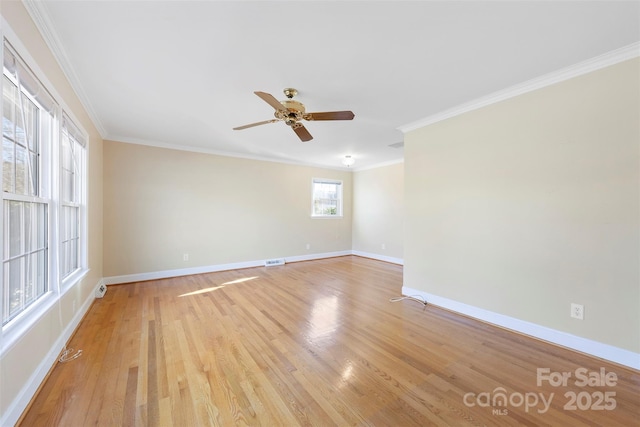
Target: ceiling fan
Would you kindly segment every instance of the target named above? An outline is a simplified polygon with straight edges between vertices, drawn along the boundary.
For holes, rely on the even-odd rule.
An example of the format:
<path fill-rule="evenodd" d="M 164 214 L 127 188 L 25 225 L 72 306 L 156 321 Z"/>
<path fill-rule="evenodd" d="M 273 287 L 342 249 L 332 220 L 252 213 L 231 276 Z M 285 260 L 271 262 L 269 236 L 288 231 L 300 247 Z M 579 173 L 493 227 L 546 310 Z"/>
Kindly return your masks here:
<path fill-rule="evenodd" d="M 276 119 L 267 120 L 233 128 L 235 130 L 240 130 L 256 126 L 283 121 L 290 126 L 300 139 L 304 142 L 314 139 L 300 120 L 312 121 L 325 120 L 352 120 L 354 117 L 354 113 L 350 111 L 316 112 L 306 113 L 304 104 L 292 99 L 299 92 L 293 88 L 285 88 L 283 92 L 288 99 L 280 101 L 270 94 L 265 92 L 255 91 L 254 93 L 270 105 L 275 109 L 274 115 Z"/>

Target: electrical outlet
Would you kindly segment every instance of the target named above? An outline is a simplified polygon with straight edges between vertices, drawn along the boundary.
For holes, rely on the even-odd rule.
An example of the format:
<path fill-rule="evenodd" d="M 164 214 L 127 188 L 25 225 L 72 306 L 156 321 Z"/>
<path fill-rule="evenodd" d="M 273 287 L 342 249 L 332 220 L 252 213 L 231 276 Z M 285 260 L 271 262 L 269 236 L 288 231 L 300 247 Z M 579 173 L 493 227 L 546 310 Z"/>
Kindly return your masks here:
<path fill-rule="evenodd" d="M 183 261 L 188 261 L 189 259 L 189 255 L 190 254 L 186 253 L 184 254 L 183 255 Z"/>
<path fill-rule="evenodd" d="M 580 304 L 572 303 L 571 304 L 571 312 L 570 314 L 572 318 L 575 318 L 580 320 L 584 320 L 584 306 Z"/>
<path fill-rule="evenodd" d="M 381 244 L 381 249 L 384 250 L 386 250 L 386 244 L 384 243 Z"/>
<path fill-rule="evenodd" d="M 311 246 L 308 242 L 306 245 L 306 249 L 309 250 L 310 250 Z"/>
<path fill-rule="evenodd" d="M 72 305 L 72 313 L 75 314 L 76 310 L 76 300 L 73 300 Z"/>

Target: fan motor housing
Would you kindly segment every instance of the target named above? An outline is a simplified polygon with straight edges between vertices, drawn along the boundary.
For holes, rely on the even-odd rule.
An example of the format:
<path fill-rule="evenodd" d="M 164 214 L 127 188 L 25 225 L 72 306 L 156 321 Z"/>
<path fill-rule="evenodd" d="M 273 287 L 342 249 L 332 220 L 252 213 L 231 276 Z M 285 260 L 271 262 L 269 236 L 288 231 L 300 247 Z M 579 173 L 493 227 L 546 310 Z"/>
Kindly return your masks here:
<path fill-rule="evenodd" d="M 291 126 L 300 120 L 302 120 L 305 113 L 305 108 L 303 104 L 297 101 L 291 99 L 287 99 L 279 102 L 288 110 L 286 112 L 279 110 L 275 110 L 274 116 L 279 119 L 284 121 L 287 125 Z"/>
<path fill-rule="evenodd" d="M 303 104 L 295 100 L 291 99 L 287 99 L 287 100 L 280 101 L 283 106 L 289 110 L 292 110 L 298 113 L 303 114 L 305 113 L 305 108 Z"/>

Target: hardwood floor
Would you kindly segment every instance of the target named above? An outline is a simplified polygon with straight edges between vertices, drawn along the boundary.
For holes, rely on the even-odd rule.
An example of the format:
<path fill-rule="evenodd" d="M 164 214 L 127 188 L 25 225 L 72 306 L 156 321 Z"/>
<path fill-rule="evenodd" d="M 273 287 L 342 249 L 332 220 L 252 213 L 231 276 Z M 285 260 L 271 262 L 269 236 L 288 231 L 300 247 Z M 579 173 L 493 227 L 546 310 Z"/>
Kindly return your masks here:
<path fill-rule="evenodd" d="M 103 299 L 96 300 L 68 346 L 84 350 L 81 358 L 56 365 L 21 421 L 21 426 L 226 426 L 245 425 L 278 426 L 412 426 L 546 425 L 637 426 L 640 413 L 640 373 L 495 327 L 430 305 L 424 306 L 412 300 L 389 302 L 401 293 L 403 267 L 353 256 L 267 267 L 111 286 Z M 582 386 L 582 377 L 609 382 L 604 386 Z M 566 372 L 571 374 L 566 386 L 551 384 Z M 538 368 L 549 368 L 547 373 L 538 374 Z"/>

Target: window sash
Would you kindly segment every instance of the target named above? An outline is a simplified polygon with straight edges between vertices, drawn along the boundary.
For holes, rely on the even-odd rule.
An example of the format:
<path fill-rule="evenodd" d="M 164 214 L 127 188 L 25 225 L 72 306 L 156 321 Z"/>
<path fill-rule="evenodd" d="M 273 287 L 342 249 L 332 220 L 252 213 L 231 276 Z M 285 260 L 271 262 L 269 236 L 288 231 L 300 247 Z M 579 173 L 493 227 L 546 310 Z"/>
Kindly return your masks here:
<path fill-rule="evenodd" d="M 2 144 L 3 170 L 3 191 L 18 194 L 37 196 L 40 192 L 39 180 L 40 176 L 40 145 L 39 116 L 40 112 L 37 105 L 28 97 L 24 90 L 20 88 L 5 75 L 3 79 L 3 140 Z"/>
<path fill-rule="evenodd" d="M 60 236 L 60 274 L 63 279 L 69 276 L 81 267 L 81 259 L 80 212 L 80 206 L 64 205 L 61 207 Z"/>
<path fill-rule="evenodd" d="M 3 234 L 4 238 L 3 248 L 4 258 L 2 263 L 3 279 L 3 295 L 2 325 L 6 324 L 34 303 L 48 292 L 48 234 L 47 230 L 49 206 L 48 202 L 41 202 L 10 199 L 5 197 L 3 204 L 4 226 Z"/>
<path fill-rule="evenodd" d="M 70 123 L 67 118 L 63 123 L 61 139 L 60 160 L 60 166 L 61 200 L 65 203 L 80 203 L 81 193 L 81 184 L 83 152 L 84 146 L 78 141 L 73 133 L 72 134 L 66 126 Z"/>
<path fill-rule="evenodd" d="M 0 321 L 5 339 L 12 341 L 17 339 L 61 296 L 62 292 L 82 278 L 87 271 L 86 168 L 88 139 L 85 132 L 60 108 L 53 97 L 5 38 L 3 48 L 3 74 L 0 82 L 2 97 L 3 139 L 0 147 L 2 184 L 0 206 L 0 229 L 4 235 L 0 249 Z"/>
<path fill-rule="evenodd" d="M 67 115 L 63 114 L 60 145 L 60 196 L 61 200 L 60 215 L 60 249 L 59 260 L 60 276 L 63 280 L 82 267 L 82 216 L 83 185 L 82 178 L 84 173 L 85 145 L 85 138 L 80 130 Z"/>
<path fill-rule="evenodd" d="M 317 217 L 341 217 L 343 213 L 342 195 L 342 181 L 322 179 L 313 179 L 312 186 L 312 216 Z"/>
<path fill-rule="evenodd" d="M 49 232 L 51 207 L 49 166 L 43 161 L 42 154 L 46 153 L 48 163 L 50 150 L 54 140 L 54 128 L 56 105 L 53 99 L 5 40 L 3 52 L 2 103 L 3 128 L 2 133 L 2 218 L 3 236 L 1 272 L 2 285 L 0 311 L 0 317 L 3 329 L 50 292 L 49 277 L 50 269 Z"/>
<path fill-rule="evenodd" d="M 24 62 L 9 43 L 5 39 L 3 54 L 3 64 L 7 74 L 17 83 L 19 81 L 20 85 L 27 92 L 42 106 L 43 110 L 53 115 L 57 109 L 57 104 L 52 96 L 41 83 L 28 66 Z"/>

